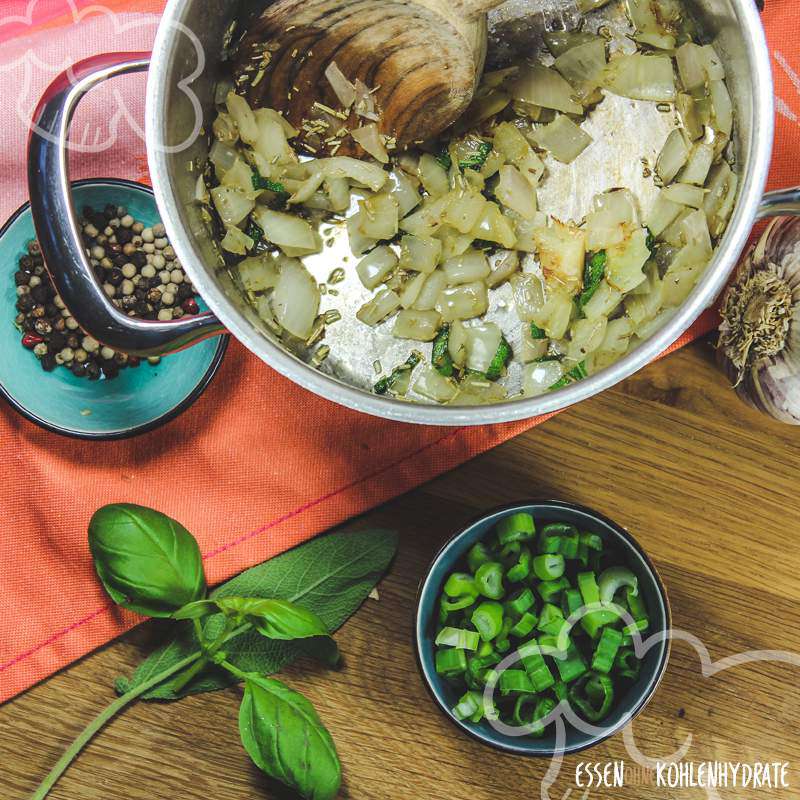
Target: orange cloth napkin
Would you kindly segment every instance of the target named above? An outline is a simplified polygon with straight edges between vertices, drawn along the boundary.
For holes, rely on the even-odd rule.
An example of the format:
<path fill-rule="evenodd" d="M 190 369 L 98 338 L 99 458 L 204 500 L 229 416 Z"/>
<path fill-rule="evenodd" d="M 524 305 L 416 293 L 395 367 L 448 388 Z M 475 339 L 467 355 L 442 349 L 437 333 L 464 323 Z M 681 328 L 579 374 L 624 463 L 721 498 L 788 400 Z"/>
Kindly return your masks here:
<path fill-rule="evenodd" d="M 181 520 L 200 540 L 210 582 L 219 582 L 373 506 L 407 491 L 544 420 L 463 430 L 408 426 L 357 414 L 304 392 L 233 342 L 217 379 L 191 410 L 162 429 L 135 440 L 109 443 L 85 443 L 62 438 L 37 428 L 4 406 L 0 407 L 0 444 L 4 458 L 4 477 L 0 487 L 0 512 L 5 526 L 0 541 L 0 701 L 6 700 L 138 623 L 140 618 L 116 609 L 95 580 L 86 544 L 87 523 L 95 508 L 110 502 L 126 501 L 153 506 Z M 25 95 L 0 107 L 0 122 L 7 142 L 0 153 L 0 209 L 6 217 L 25 199 L 24 169 L 25 121 L 44 87 L 65 64 L 95 52 L 148 49 L 162 4 L 157 0 L 104 0 L 114 14 L 86 10 L 89 0 L 4 1 L 0 21 L 0 91 L 5 98 Z M 800 82 L 791 65 L 800 72 L 800 19 L 791 0 L 767 0 L 766 22 L 773 35 L 780 102 L 774 187 L 800 183 L 796 156 L 800 134 Z M 77 159 L 76 177 L 112 174 L 144 178 L 144 147 L 135 129 L 142 116 L 110 128 L 109 102 L 115 102 L 113 93 L 103 95 L 81 112 L 78 121 L 100 143 L 109 132 L 117 137 L 112 147 Z M 129 109 L 140 111 L 143 82 L 115 82 Z M 706 314 L 676 347 L 714 328 L 714 314 Z"/>

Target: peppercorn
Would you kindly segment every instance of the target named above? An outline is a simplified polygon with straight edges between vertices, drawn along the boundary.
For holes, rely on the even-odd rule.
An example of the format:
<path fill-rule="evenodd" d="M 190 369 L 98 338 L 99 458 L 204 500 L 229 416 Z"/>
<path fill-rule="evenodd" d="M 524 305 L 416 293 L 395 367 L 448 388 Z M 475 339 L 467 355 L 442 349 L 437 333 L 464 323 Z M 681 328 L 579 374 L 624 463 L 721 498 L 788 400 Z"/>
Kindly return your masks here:
<path fill-rule="evenodd" d="M 191 298 L 184 301 L 181 307 L 183 308 L 184 312 L 191 315 L 195 315 L 199 313 L 199 307 L 197 303 L 194 299 Z"/>
<path fill-rule="evenodd" d="M 77 349 L 80 345 L 80 340 L 78 336 L 74 334 L 67 335 L 67 348 L 72 349 L 72 350 Z"/>
<path fill-rule="evenodd" d="M 137 315 L 143 316 L 147 314 L 151 310 L 147 303 L 143 300 L 139 300 L 134 307 L 134 310 Z"/>
<path fill-rule="evenodd" d="M 27 349 L 34 349 L 35 346 L 43 342 L 44 341 L 43 336 L 32 333 L 28 333 L 23 336 L 21 341 L 23 346 Z"/>
<path fill-rule="evenodd" d="M 67 337 L 61 332 L 55 329 L 48 338 L 48 342 L 51 348 L 56 351 L 59 351 L 66 347 L 67 341 Z"/>
<path fill-rule="evenodd" d="M 41 255 L 41 249 L 39 244 L 37 240 L 33 240 L 28 243 L 28 251 L 29 255 L 33 256 L 37 256 Z"/>
<path fill-rule="evenodd" d="M 101 369 L 99 365 L 94 361 L 86 362 L 85 369 L 85 373 L 89 380 L 99 380 L 101 373 Z"/>
<path fill-rule="evenodd" d="M 18 297 L 17 301 L 16 306 L 18 310 L 24 312 L 28 312 L 32 310 L 35 304 L 35 303 L 29 292 Z"/>
<path fill-rule="evenodd" d="M 45 336 L 51 333 L 53 329 L 52 324 L 46 318 L 36 319 L 35 326 L 35 330 L 40 336 Z"/>
<path fill-rule="evenodd" d="M 134 235 L 132 231 L 128 228 L 120 227 L 116 229 L 116 234 L 117 242 L 121 245 L 125 245 L 130 243 Z"/>
<path fill-rule="evenodd" d="M 128 360 L 128 364 L 130 367 L 137 368 L 140 366 L 141 360 L 140 358 L 134 356 L 130 356 Z"/>
<path fill-rule="evenodd" d="M 112 379 L 118 376 L 120 372 L 120 366 L 112 360 L 107 360 L 103 362 L 101 369 L 103 373 L 108 379 Z"/>
<path fill-rule="evenodd" d="M 24 286 L 28 285 L 30 280 L 30 276 L 23 271 L 16 272 L 14 277 L 16 286 Z"/>
<path fill-rule="evenodd" d="M 34 264 L 32 257 L 28 255 L 25 255 L 20 258 L 19 262 L 19 266 L 21 271 L 30 273 L 33 270 Z"/>
<path fill-rule="evenodd" d="M 31 315 L 36 319 L 42 318 L 45 316 L 46 312 L 44 305 L 38 304 L 39 305 L 34 305 L 31 311 Z"/>
<path fill-rule="evenodd" d="M 53 354 L 49 353 L 42 357 L 40 362 L 43 369 L 47 372 L 51 372 L 55 370 L 57 363 Z"/>
<path fill-rule="evenodd" d="M 121 285 L 124 279 L 123 274 L 119 268 L 113 268 L 107 272 L 106 277 L 106 281 L 114 287 L 117 287 Z"/>
<path fill-rule="evenodd" d="M 52 303 L 47 303 L 45 307 L 46 311 L 47 318 L 57 318 L 60 314 L 60 310 Z"/>
<path fill-rule="evenodd" d="M 74 375 L 79 378 L 84 376 L 86 372 L 84 364 L 73 362 L 71 366 L 71 370 Z"/>
<path fill-rule="evenodd" d="M 128 311 L 132 310 L 137 302 L 135 296 L 126 296 L 121 298 L 121 306 L 123 310 Z"/>
<path fill-rule="evenodd" d="M 40 285 L 34 287 L 31 291 L 31 295 L 37 304 L 42 304 L 46 303 L 48 299 L 46 287 Z"/>
<path fill-rule="evenodd" d="M 147 265 L 147 257 L 142 251 L 138 250 L 131 256 L 131 261 L 137 267 L 141 269 Z"/>

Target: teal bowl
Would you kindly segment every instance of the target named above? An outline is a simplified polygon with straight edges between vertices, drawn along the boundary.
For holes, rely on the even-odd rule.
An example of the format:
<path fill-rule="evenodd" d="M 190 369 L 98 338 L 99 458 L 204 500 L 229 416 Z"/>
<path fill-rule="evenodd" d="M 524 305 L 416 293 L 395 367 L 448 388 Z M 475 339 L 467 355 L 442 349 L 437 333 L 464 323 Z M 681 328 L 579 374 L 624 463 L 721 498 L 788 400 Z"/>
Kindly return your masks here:
<path fill-rule="evenodd" d="M 34 354 L 20 345 L 21 334 L 14 325 L 17 299 L 13 277 L 20 256 L 26 252 L 28 242 L 36 238 L 29 203 L 16 212 L 0 231 L 0 263 L 5 265 L 0 276 L 0 371 L 0 393 L 13 408 L 29 420 L 54 433 L 84 439 L 102 440 L 127 438 L 153 430 L 173 419 L 192 405 L 203 392 L 218 370 L 228 345 L 229 336 L 216 337 L 179 353 L 167 356 L 156 366 L 143 362 L 139 367 L 122 370 L 116 379 L 92 381 L 74 376 L 68 369 L 59 368 L 49 373 L 43 370 Z M 86 206 L 102 208 L 107 204 L 125 205 L 133 216 L 149 227 L 161 221 L 152 192 L 147 186 L 114 178 L 74 182 L 72 190 L 77 209 Z"/>
<path fill-rule="evenodd" d="M 578 752 L 598 744 L 618 732 L 639 714 L 654 694 L 666 670 L 670 649 L 670 638 L 666 634 L 671 628 L 671 614 L 666 591 L 654 565 L 629 533 L 601 515 L 584 507 L 556 501 L 517 503 L 488 512 L 451 538 L 438 553 L 419 589 L 415 626 L 415 644 L 418 662 L 423 678 L 434 701 L 447 718 L 464 733 L 491 747 L 520 755 L 547 757 Z M 557 747 L 555 725 L 551 723 L 543 737 L 513 736 L 497 731 L 485 720 L 478 724 L 458 720 L 451 711 L 461 694 L 440 677 L 435 670 L 435 628 L 439 600 L 445 580 L 464 563 L 468 551 L 477 542 L 487 538 L 502 518 L 518 512 L 529 512 L 538 521 L 572 523 L 581 530 L 598 534 L 620 557 L 639 579 L 639 587 L 648 609 L 651 625 L 642 640 L 655 637 L 643 660 L 639 676 L 615 705 L 610 715 L 600 723 L 593 724 L 593 734 L 579 730 L 564 720 L 565 738 L 562 747 Z"/>

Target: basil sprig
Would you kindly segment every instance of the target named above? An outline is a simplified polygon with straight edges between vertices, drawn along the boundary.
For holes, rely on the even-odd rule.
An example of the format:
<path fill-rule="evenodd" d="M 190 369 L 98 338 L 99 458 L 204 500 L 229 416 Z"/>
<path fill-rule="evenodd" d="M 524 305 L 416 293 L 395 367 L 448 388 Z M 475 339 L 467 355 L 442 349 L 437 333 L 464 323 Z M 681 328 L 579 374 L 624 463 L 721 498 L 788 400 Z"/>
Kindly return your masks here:
<path fill-rule="evenodd" d="M 92 721 L 42 782 L 31 800 L 42 800 L 92 737 L 121 710 L 139 698 L 176 699 L 192 691 L 207 691 L 244 681 L 239 723 L 242 744 L 258 768 L 310 800 L 334 800 L 341 786 L 341 767 L 332 738 L 309 700 L 268 674 L 304 652 L 334 667 L 340 656 L 330 633 L 358 608 L 388 566 L 396 547 L 396 535 L 383 531 L 330 534 L 244 573 L 209 595 L 199 547 L 193 536 L 181 524 L 152 509 L 120 503 L 98 510 L 89 526 L 89 545 L 97 574 L 109 595 L 119 606 L 142 614 L 173 619 L 178 630 L 175 640 L 149 659 L 124 686 L 126 692 Z M 291 598 L 265 595 L 264 578 L 271 578 L 276 592 L 291 591 Z M 335 589 L 334 601 L 324 602 L 329 589 Z M 307 603 L 318 603 L 320 614 L 308 607 Z M 324 550 L 326 559 L 317 558 Z"/>

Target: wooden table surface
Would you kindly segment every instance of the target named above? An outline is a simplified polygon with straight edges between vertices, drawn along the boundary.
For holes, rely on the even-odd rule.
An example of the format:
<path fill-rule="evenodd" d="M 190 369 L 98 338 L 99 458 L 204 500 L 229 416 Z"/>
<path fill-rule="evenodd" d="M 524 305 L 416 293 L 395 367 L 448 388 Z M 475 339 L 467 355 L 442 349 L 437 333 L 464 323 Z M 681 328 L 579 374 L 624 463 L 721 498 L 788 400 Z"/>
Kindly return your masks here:
<path fill-rule="evenodd" d="M 346 776 L 342 797 L 358 800 L 462 800 L 509 800 L 538 798 L 547 763 L 496 753 L 460 735 L 433 705 L 418 675 L 411 641 L 415 592 L 428 562 L 445 538 L 478 511 L 500 503 L 532 497 L 562 498 L 593 506 L 637 535 L 660 569 L 671 597 L 675 627 L 700 637 L 714 660 L 753 649 L 799 652 L 800 512 L 798 431 L 771 422 L 742 405 L 713 366 L 710 344 L 702 341 L 646 369 L 627 382 L 363 517 L 363 523 L 399 528 L 402 537 L 398 557 L 376 600 L 370 600 L 337 636 L 346 666 L 334 674 L 300 661 L 281 676 L 315 703 L 337 744 Z M 800 671 L 789 664 L 765 661 L 734 667 L 704 678 L 697 652 L 690 644 L 678 642 L 660 691 L 631 728 L 585 754 L 566 758 L 550 797 L 583 796 L 574 786 L 578 761 L 626 760 L 626 787 L 613 790 L 613 798 L 705 798 L 705 790 L 656 789 L 647 784 L 653 775 L 636 769 L 635 755 L 664 759 L 692 738 L 685 760 L 788 761 L 792 787 L 778 796 L 800 797 L 800 748 L 796 732 L 800 723 Z M 140 703 L 115 720 L 74 765 L 50 796 L 62 800 L 236 800 L 283 797 L 253 768 L 239 744 L 236 727 L 238 688 L 164 705 Z M 0 708 L 0 799 L 26 798 L 84 724 L 112 698 L 111 677 L 131 670 L 157 642 L 157 629 L 149 623 Z M 760 797 L 763 793 L 720 789 L 720 798 Z M 608 797 L 610 790 L 593 790 L 588 797 Z"/>

